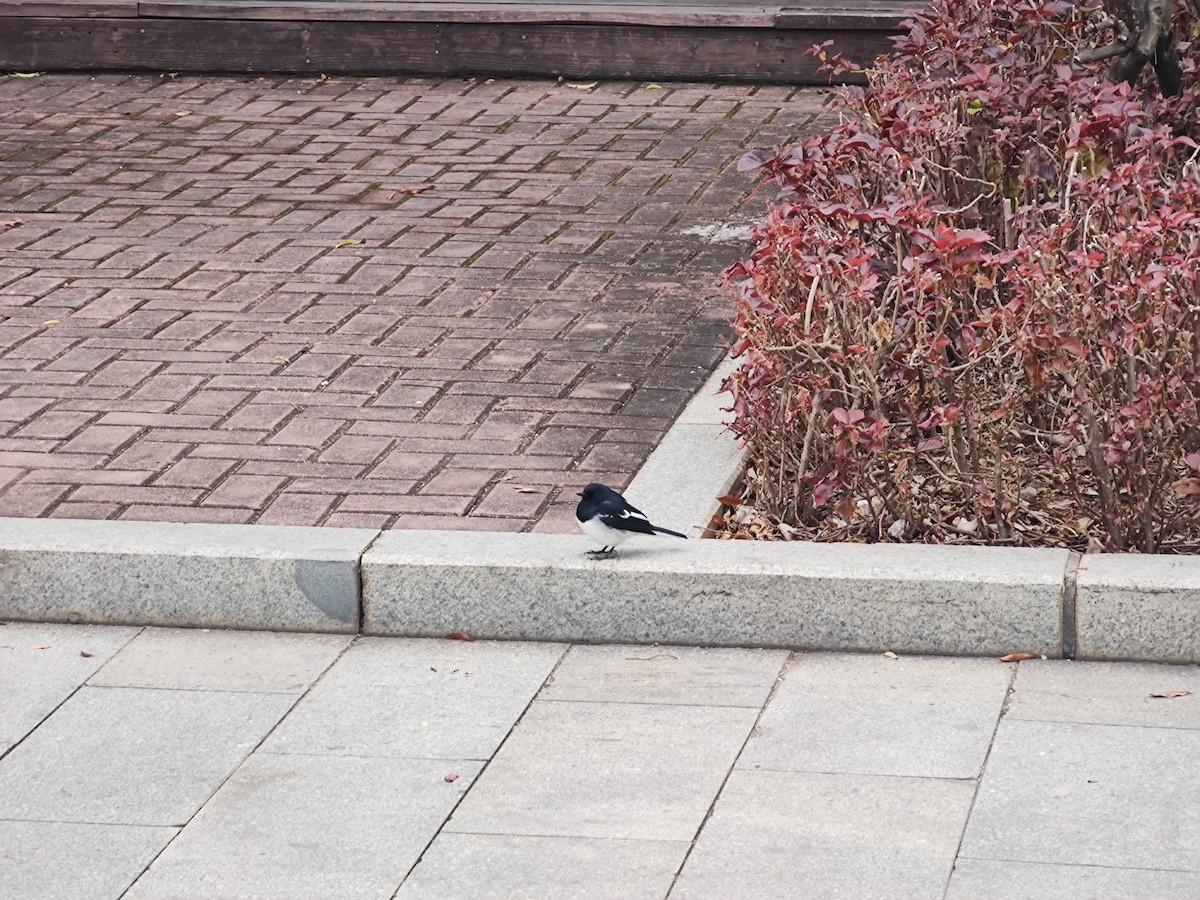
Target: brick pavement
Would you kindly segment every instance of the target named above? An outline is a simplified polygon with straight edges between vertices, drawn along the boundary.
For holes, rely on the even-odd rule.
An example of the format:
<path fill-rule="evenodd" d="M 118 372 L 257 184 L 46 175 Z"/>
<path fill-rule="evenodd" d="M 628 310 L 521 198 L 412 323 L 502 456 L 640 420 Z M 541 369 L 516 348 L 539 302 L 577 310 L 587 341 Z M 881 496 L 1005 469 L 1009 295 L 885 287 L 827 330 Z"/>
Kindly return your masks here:
<path fill-rule="evenodd" d="M 745 148 L 786 143 L 814 120 L 821 92 L 773 86 L 606 83 L 585 90 L 549 81 L 51 75 L 33 79 L 0 78 L 0 515 L 349 526 L 564 530 L 579 485 L 597 479 L 624 486 L 720 356 L 726 304 L 716 278 L 740 247 L 708 242 L 688 228 L 756 217 L 763 201 L 742 202 L 752 185 L 733 165 Z"/>

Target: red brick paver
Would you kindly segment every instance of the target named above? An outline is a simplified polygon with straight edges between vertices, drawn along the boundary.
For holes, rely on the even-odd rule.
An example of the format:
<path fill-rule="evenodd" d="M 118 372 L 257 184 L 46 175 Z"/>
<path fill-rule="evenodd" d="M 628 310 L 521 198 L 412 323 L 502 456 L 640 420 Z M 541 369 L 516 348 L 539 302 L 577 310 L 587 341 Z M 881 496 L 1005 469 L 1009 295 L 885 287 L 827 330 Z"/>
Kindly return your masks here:
<path fill-rule="evenodd" d="M 754 218 L 761 201 L 741 204 L 750 184 L 733 164 L 746 148 L 786 143 L 813 119 L 820 93 L 779 87 L 605 83 L 586 89 L 546 81 L 55 76 L 0 80 L 0 514 L 219 522 L 561 530 L 578 486 L 593 479 L 624 486 L 719 357 L 726 307 L 716 276 L 740 248 L 683 233 L 694 226 Z"/>

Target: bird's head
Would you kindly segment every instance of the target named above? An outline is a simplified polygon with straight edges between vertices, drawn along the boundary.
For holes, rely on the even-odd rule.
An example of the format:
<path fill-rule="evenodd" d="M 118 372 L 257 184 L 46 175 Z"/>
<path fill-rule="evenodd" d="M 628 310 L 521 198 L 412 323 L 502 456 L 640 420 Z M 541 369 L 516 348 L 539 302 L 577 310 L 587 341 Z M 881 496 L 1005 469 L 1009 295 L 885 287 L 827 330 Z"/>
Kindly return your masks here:
<path fill-rule="evenodd" d="M 605 486 L 597 483 L 590 483 L 577 495 L 585 500 L 595 500 L 601 498 L 606 491 Z"/>

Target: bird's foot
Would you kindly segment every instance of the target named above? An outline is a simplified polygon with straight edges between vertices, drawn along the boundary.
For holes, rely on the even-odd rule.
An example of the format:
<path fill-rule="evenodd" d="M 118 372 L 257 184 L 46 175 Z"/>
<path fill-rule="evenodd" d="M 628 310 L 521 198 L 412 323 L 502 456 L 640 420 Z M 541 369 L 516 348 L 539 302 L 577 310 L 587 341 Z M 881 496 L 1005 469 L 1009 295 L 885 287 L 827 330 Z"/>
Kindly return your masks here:
<path fill-rule="evenodd" d="M 598 560 L 612 558 L 616 553 L 616 547 L 605 547 L 605 548 L 598 550 L 587 551 L 586 555 L 592 559 Z"/>

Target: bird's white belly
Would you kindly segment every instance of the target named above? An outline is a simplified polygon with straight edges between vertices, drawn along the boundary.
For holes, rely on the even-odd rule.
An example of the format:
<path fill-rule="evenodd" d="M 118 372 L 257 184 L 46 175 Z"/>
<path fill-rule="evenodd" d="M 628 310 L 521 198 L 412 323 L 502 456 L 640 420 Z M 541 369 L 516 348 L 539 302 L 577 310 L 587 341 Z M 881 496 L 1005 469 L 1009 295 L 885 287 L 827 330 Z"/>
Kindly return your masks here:
<path fill-rule="evenodd" d="M 631 532 L 615 529 L 605 524 L 597 518 L 586 521 L 580 521 L 579 525 L 586 535 L 602 547 L 610 547 L 615 546 L 625 541 L 631 536 Z"/>

